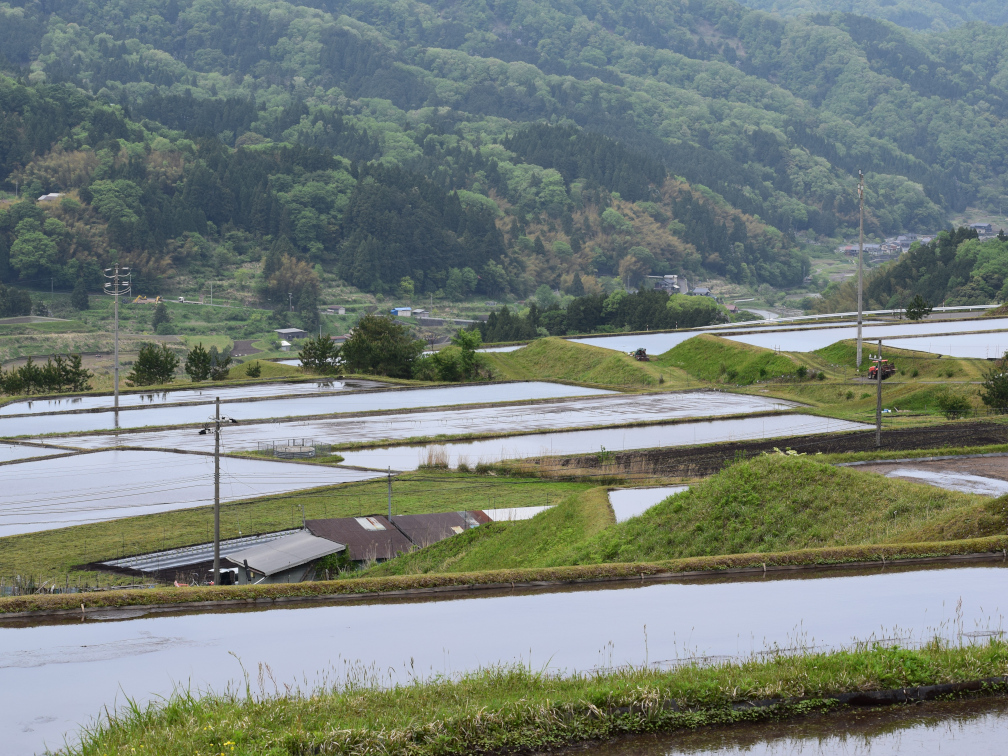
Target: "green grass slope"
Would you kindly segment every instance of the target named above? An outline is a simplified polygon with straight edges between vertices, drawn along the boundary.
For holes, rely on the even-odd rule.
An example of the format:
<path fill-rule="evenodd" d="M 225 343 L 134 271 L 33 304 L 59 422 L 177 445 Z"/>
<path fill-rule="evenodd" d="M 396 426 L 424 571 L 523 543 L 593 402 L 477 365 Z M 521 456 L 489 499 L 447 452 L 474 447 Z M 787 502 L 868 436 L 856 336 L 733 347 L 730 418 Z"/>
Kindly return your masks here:
<path fill-rule="evenodd" d="M 599 347 L 568 341 L 555 337 L 536 340 L 519 350 L 507 353 L 487 353 L 482 356 L 486 362 L 500 377 L 511 379 L 561 380 L 619 388 L 655 388 L 661 385 L 676 387 L 685 386 L 685 376 L 681 371 L 653 362 L 639 362 L 628 355 Z"/>
<path fill-rule="evenodd" d="M 685 341 L 655 359 L 657 366 L 668 366 L 680 369 L 691 375 L 706 381 L 727 383 L 735 385 L 748 385 L 763 379 L 795 375 L 801 365 L 789 356 L 767 349 L 733 341 L 707 334 L 701 334 Z"/>
<path fill-rule="evenodd" d="M 529 520 L 512 523 L 495 523 L 472 530 L 372 568 L 365 574 L 369 577 L 429 573 L 464 572 L 536 566 L 547 567 L 569 563 L 568 553 L 572 545 L 581 543 L 614 524 L 615 519 L 609 503 L 606 488 L 595 488 L 566 497 L 559 504 Z"/>
<path fill-rule="evenodd" d="M 935 354 L 919 351 L 891 348 L 883 340 L 882 357 L 893 363 L 897 371 L 896 378 L 901 381 L 916 378 L 923 381 L 948 381 L 980 380 L 989 365 L 986 360 L 940 357 Z M 856 368 L 856 342 L 852 340 L 843 340 L 811 353 L 831 366 L 852 369 Z M 862 370 L 866 372 L 870 364 L 870 355 L 878 353 L 877 342 L 864 340 Z M 948 343 L 955 340 L 956 336 L 936 337 L 933 342 Z M 964 325 L 962 330 L 969 330 L 970 326 Z M 921 347 L 928 348 L 925 341 Z"/>
<path fill-rule="evenodd" d="M 976 535 L 989 535 L 991 527 L 1004 529 L 1004 515 L 983 517 L 977 512 L 989 506 L 988 499 L 887 478 L 852 468 L 834 467 L 811 458 L 770 455 L 741 462 L 654 507 L 638 517 L 605 530 L 588 541 L 571 549 L 572 563 L 655 561 L 680 557 L 778 551 L 811 548 L 920 540 L 921 535 L 963 537 L 950 526 L 943 530 L 928 526 L 935 521 L 949 523 L 971 519 L 977 522 Z"/>

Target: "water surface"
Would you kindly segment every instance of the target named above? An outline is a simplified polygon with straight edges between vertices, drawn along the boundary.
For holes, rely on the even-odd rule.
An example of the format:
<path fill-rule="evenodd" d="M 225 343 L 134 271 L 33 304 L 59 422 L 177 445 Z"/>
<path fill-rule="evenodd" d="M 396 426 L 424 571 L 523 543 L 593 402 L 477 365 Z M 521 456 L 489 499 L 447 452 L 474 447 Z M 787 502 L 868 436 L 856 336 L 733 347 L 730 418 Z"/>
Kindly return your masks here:
<path fill-rule="evenodd" d="M 497 434 L 505 432 L 560 429 L 654 421 L 660 419 L 719 416 L 781 410 L 800 406 L 795 403 L 765 397 L 714 391 L 698 391 L 642 395 L 611 394 L 583 399 L 569 399 L 533 404 L 438 410 L 364 417 L 348 417 L 241 425 L 228 430 L 230 449 L 256 449 L 258 443 L 287 437 L 310 437 L 317 442 L 334 444 L 456 435 Z M 212 450 L 212 438 L 198 436 L 189 428 L 149 432 L 53 439 L 54 443 L 81 448 L 103 448 L 120 444 L 158 448 Z"/>
<path fill-rule="evenodd" d="M 214 463 L 211 456 L 150 451 L 116 450 L 91 453 L 56 459 L 42 459 L 0 466 L 0 536 L 4 536 L 196 506 L 213 504 Z M 221 501 L 230 501 L 376 477 L 373 473 L 321 466 L 225 457 L 221 459 Z"/>
<path fill-rule="evenodd" d="M 120 394 L 119 405 L 121 409 L 179 403 L 213 403 L 218 396 L 223 402 L 232 400 L 279 396 L 314 395 L 364 388 L 376 388 L 388 385 L 375 381 L 349 381 L 320 380 L 308 382 L 270 383 L 245 386 L 215 386 L 206 384 L 198 388 L 192 388 Z M 110 395 L 93 396 L 89 395 L 26 400 L 13 402 L 0 407 L 0 416 L 88 410 L 113 408 L 115 398 Z"/>
<path fill-rule="evenodd" d="M 906 348 L 933 351 L 920 345 L 928 342 L 937 354 L 962 339 L 968 339 L 969 349 L 976 353 L 962 356 L 979 356 L 980 350 L 990 350 L 990 356 L 997 356 L 996 350 L 1008 344 L 1008 318 L 992 318 L 980 320 L 929 321 L 894 323 L 865 323 L 862 330 L 864 339 L 897 339 L 906 340 L 912 336 L 917 346 L 907 344 Z M 805 322 L 788 327 L 780 326 L 750 328 L 723 338 L 766 348 L 797 352 L 808 352 L 817 350 L 843 340 L 856 338 L 857 332 L 856 324 L 823 324 L 820 328 Z M 649 333 L 630 336 L 606 337 L 592 337 L 572 340 L 614 350 L 627 352 L 643 347 L 652 355 L 658 355 L 697 335 L 697 330 L 666 333 Z M 978 334 L 956 336 L 950 339 L 948 335 L 973 331 L 982 332 Z"/>
<path fill-rule="evenodd" d="M 808 415 L 791 415 L 654 425 L 642 427 L 586 430 L 536 434 L 468 442 L 400 446 L 341 452 L 346 464 L 377 469 L 414 470 L 427 459 L 429 447 L 443 449 L 451 467 L 456 467 L 460 460 L 473 465 L 481 461 L 490 462 L 512 459 L 680 446 L 867 429 L 872 427 L 864 424 Z"/>
<path fill-rule="evenodd" d="M 455 674 L 502 662 L 568 672 L 629 664 L 665 667 L 693 658 L 713 660 L 744 656 L 771 648 L 838 648 L 868 638 L 913 645 L 939 634 L 949 639 L 982 640 L 1001 628 L 1002 614 L 1008 606 L 1008 570 L 996 566 L 852 576 L 846 575 L 800 579 L 754 579 L 738 582 L 622 584 L 605 589 L 404 603 L 295 607 L 250 612 L 147 617 L 125 621 L 100 621 L 32 627 L 0 627 L 0 691 L 8 692 L 0 711 L 5 753 L 18 755 L 62 744 L 62 737 L 107 707 L 124 706 L 129 695 L 141 705 L 176 688 L 224 690 L 229 684 L 244 691 L 243 665 L 255 682 L 260 662 L 268 664 L 282 691 L 284 682 L 306 685 L 342 680 L 349 661 L 374 668 L 389 681 L 407 682 L 412 674 Z"/>
<path fill-rule="evenodd" d="M 247 420 L 403 409 L 449 405 L 533 400 L 609 394 L 614 392 L 545 382 L 516 382 L 496 384 L 475 384 L 437 388 L 379 391 L 368 393 L 339 392 L 330 394 L 229 403 L 222 408 L 222 414 L 241 420 Z M 80 414 L 62 414 L 0 418 L 0 436 L 60 434 L 115 429 L 117 413 L 119 429 L 203 423 L 213 416 L 213 407 L 205 405 L 181 405 L 131 409 L 115 413 L 111 411 Z"/>
<path fill-rule="evenodd" d="M 996 697 L 863 709 L 849 709 L 841 712 L 749 725 L 744 724 L 619 739 L 609 743 L 573 748 L 559 752 L 559 756 L 660 756 L 896 756 L 1000 756 L 1008 735 L 1008 698 Z"/>
<path fill-rule="evenodd" d="M 638 516 L 665 499 L 683 491 L 688 490 L 689 486 L 668 486 L 664 487 L 624 489 L 612 490 L 608 495 L 610 505 L 614 512 L 617 523 L 623 522 L 634 517 Z"/>

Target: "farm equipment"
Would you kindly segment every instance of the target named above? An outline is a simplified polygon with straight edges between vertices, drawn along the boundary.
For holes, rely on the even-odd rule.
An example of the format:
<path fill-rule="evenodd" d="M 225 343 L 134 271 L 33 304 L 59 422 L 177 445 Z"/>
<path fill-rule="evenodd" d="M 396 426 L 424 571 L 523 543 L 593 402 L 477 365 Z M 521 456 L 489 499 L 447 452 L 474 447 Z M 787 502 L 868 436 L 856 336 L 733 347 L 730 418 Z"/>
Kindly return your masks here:
<path fill-rule="evenodd" d="M 881 376 L 883 380 L 895 374 L 896 368 L 886 359 L 874 360 L 874 363 L 869 367 L 868 374 L 869 379 L 874 380 L 878 380 L 878 373 L 880 363 L 881 365 Z"/>
<path fill-rule="evenodd" d="M 648 362 L 649 358 L 646 352 L 646 348 L 639 348 L 629 353 L 635 360 L 644 362 Z"/>

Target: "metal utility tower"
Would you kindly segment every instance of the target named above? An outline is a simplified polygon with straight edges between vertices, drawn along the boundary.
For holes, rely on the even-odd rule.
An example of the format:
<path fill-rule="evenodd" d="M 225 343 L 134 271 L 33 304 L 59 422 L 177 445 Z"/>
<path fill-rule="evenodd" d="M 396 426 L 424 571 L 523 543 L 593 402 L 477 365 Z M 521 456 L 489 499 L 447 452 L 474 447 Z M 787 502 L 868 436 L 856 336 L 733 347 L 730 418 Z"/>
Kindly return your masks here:
<path fill-rule="evenodd" d="M 120 296 L 131 294 L 131 272 L 129 268 L 120 268 L 117 263 L 114 268 L 107 269 L 103 272 L 108 280 L 104 286 L 104 292 L 114 298 L 114 410 L 118 419 L 119 399 L 119 358 L 118 335 L 118 304 Z"/>
<path fill-rule="evenodd" d="M 864 231 L 864 174 L 859 170 L 858 194 L 860 210 L 860 222 L 858 264 L 858 298 L 856 366 L 860 368 L 862 361 L 862 330 L 863 308 L 863 253 Z"/>
<path fill-rule="evenodd" d="M 210 432 L 214 433 L 215 440 L 214 459 L 214 560 L 213 564 L 214 586 L 220 585 L 220 466 L 219 462 L 220 456 L 220 435 L 222 423 L 237 423 L 236 419 L 220 416 L 220 400 L 218 396 L 215 400 L 215 415 L 212 428 L 207 426 L 198 432 L 202 436 Z"/>

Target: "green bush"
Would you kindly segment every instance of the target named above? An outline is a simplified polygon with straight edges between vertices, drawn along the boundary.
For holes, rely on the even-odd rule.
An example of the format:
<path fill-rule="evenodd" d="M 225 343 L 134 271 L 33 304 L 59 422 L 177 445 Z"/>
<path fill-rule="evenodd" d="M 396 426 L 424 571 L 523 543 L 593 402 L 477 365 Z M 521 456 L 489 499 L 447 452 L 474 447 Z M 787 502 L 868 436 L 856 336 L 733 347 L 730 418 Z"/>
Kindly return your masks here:
<path fill-rule="evenodd" d="M 184 370 L 193 382 L 202 382 L 209 378 L 211 366 L 210 361 L 210 355 L 200 342 L 188 352 L 185 362 Z"/>
<path fill-rule="evenodd" d="M 126 383 L 130 386 L 142 386 L 163 384 L 171 382 L 174 378 L 174 374 L 180 363 L 179 358 L 164 344 L 159 346 L 149 343 L 142 346 L 131 371 L 126 377 Z"/>
<path fill-rule="evenodd" d="M 259 378 L 261 375 L 261 365 L 257 360 L 256 362 L 247 364 L 245 371 L 246 375 L 251 378 Z"/>
<path fill-rule="evenodd" d="M 967 397 L 954 393 L 947 389 L 945 389 L 935 394 L 935 402 L 939 409 L 947 419 L 954 419 L 965 416 L 971 412 L 972 408 L 972 404 Z"/>

